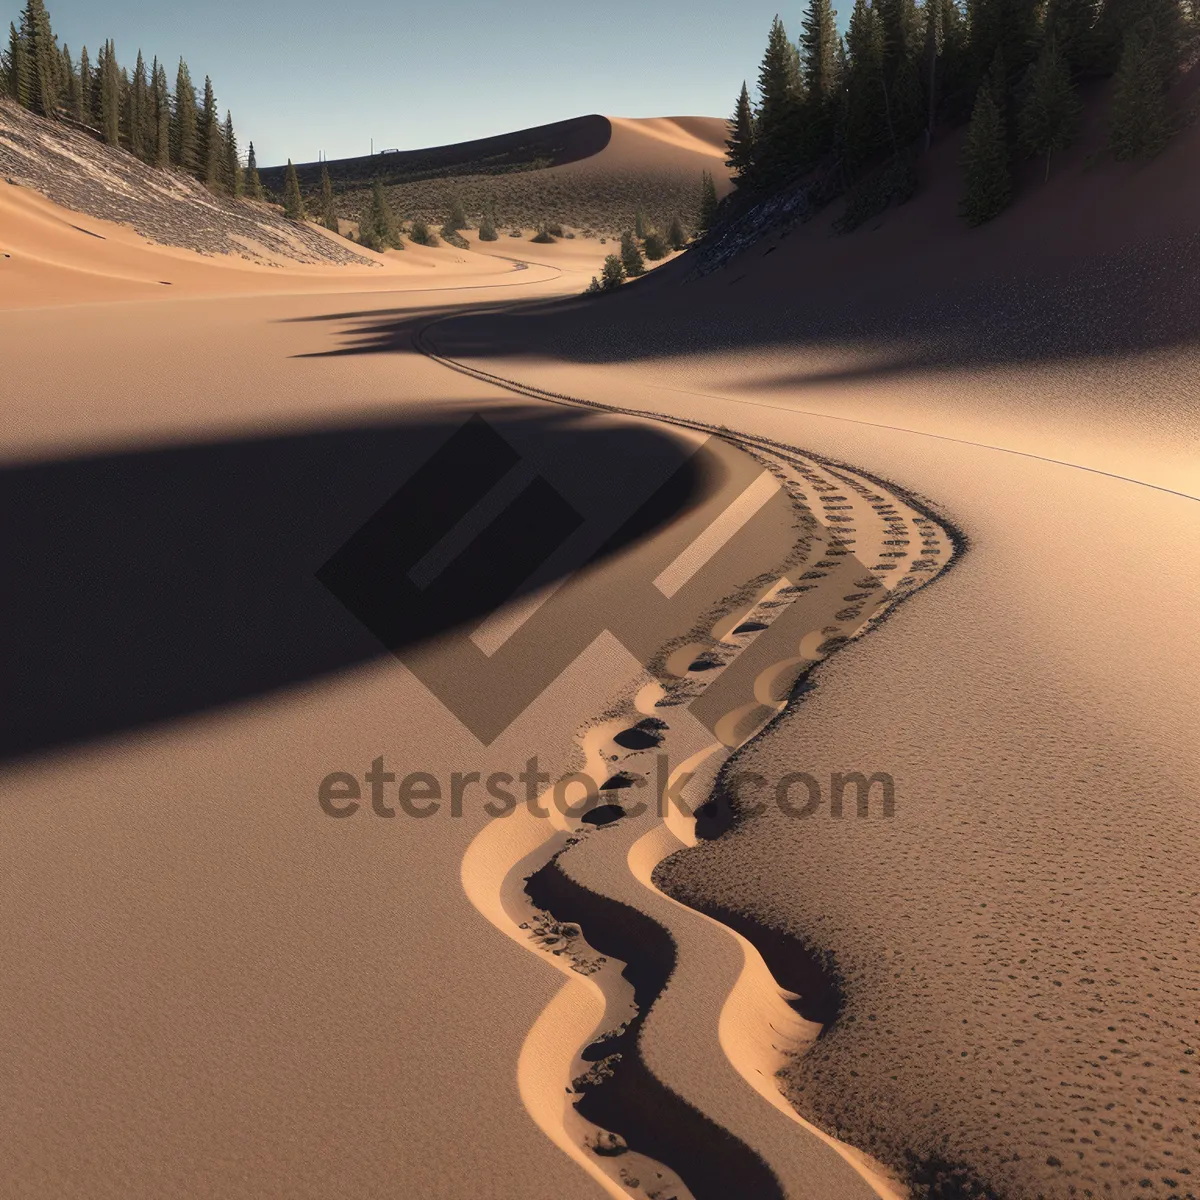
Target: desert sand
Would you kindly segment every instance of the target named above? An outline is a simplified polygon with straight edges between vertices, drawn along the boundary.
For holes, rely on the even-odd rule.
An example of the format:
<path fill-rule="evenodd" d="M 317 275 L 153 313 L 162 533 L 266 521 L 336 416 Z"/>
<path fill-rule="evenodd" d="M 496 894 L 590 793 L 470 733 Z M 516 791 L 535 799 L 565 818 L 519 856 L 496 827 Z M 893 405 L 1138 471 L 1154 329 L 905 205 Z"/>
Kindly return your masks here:
<path fill-rule="evenodd" d="M 1188 636 L 1200 563 L 1193 276 L 1197 187 L 1190 134 L 1142 173 L 1103 180 L 1111 209 L 1097 213 L 1086 144 L 1014 227 L 933 243 L 955 198 L 937 186 L 856 238 L 834 239 L 825 217 L 695 280 L 689 254 L 613 297 L 576 298 L 608 248 L 589 240 L 383 255 L 382 266 L 238 266 L 160 247 L 12 187 L 0 190 L 13 259 L 0 260 L 6 410 L 2 449 L 12 615 L 2 653 L 13 688 L 1 788 L 0 937 L 9 967 L 0 999 L 0 1175 L 34 1196 L 756 1196 L 819 1200 L 919 1197 L 949 1178 L 1005 1196 L 1193 1195 L 1195 1171 L 1197 648 Z M 521 541 L 469 572 L 417 521 L 397 532 L 442 604 L 384 646 L 344 604 L 389 498 L 412 477 L 449 496 L 483 484 L 418 472 L 478 416 L 548 488 L 525 522 L 564 520 L 557 549 L 530 573 L 517 568 Z M 547 778 L 504 818 L 487 814 L 479 780 L 451 801 L 452 775 L 517 774 L 533 755 L 552 779 L 577 770 L 609 784 L 599 821 L 559 812 Z M 745 807 L 787 775 L 890 774 L 895 809 L 796 812 Z M 430 774 L 444 792 L 430 817 L 377 815 L 366 782 L 351 816 L 333 817 L 318 802 L 331 771 L 362 778 L 377 758 L 389 772 Z M 661 755 L 685 805 L 658 809 Z M 704 139 L 681 118 L 641 143 Z M 1155 200 L 1154 223 L 1120 224 Z"/>

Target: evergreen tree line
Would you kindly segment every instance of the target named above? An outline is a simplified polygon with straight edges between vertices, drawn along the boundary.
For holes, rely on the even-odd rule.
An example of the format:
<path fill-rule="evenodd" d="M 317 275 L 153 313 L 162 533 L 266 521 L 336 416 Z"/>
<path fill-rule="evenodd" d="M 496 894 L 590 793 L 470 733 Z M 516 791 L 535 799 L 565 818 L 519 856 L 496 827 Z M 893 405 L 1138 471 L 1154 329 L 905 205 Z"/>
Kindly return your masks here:
<path fill-rule="evenodd" d="M 199 97 L 186 63 L 180 58 L 172 92 L 165 65 L 155 57 L 148 67 L 140 48 L 132 74 L 119 63 L 111 39 L 102 44 L 93 63 L 85 45 L 75 61 L 67 45 L 59 46 L 44 0 L 26 0 L 19 23 L 10 23 L 8 45 L 0 55 L 0 87 L 10 99 L 48 119 L 68 118 L 90 129 L 111 146 L 123 148 L 145 162 L 163 168 L 174 167 L 195 176 L 215 192 L 264 198 L 251 142 L 244 169 L 230 111 L 221 120 L 211 80 L 207 76 Z"/>
<path fill-rule="evenodd" d="M 1110 146 L 1117 159 L 1148 156 L 1162 148 L 1174 127 L 1168 92 L 1200 28 L 1200 0 L 855 0 L 845 38 L 838 35 L 832 0 L 808 0 L 798 43 L 792 43 L 779 16 L 773 22 L 758 75 L 756 103 L 743 83 L 729 126 L 726 158 L 741 192 L 762 192 L 816 171 L 829 191 L 848 189 L 888 163 L 905 163 L 928 146 L 939 125 L 971 118 L 964 156 L 964 217 L 973 224 L 991 218 L 1004 208 L 1012 194 L 1012 166 L 1017 155 L 1044 158 L 1048 177 L 1053 156 L 1071 144 L 1081 112 L 1076 87 L 1085 78 L 1116 74 L 1110 122 Z M 903 172 L 882 170 L 878 176 L 898 189 Z"/>

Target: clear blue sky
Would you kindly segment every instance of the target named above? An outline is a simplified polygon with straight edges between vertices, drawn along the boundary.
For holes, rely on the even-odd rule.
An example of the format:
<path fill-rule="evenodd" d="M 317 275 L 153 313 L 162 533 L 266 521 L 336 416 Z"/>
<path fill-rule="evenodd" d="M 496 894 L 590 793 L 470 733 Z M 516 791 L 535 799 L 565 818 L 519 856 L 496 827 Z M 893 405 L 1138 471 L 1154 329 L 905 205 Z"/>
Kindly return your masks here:
<path fill-rule="evenodd" d="M 488 0 L 426 0 L 418 5 L 399 0 L 161 0 L 46 0 L 55 30 L 76 58 L 83 43 L 91 56 L 106 37 L 114 38 L 120 63 L 133 67 L 139 45 L 149 61 L 156 53 L 168 63 L 171 83 L 181 54 L 199 87 L 210 73 L 222 111 L 231 108 L 242 146 L 253 139 L 260 165 L 313 160 L 321 150 L 330 158 L 367 154 L 372 136 L 376 147 L 416 148 L 495 134 L 591 112 L 620 116 L 729 115 L 743 77 L 753 82 L 772 18 L 779 10 L 793 39 L 799 35 L 804 0 L 780 8 L 777 0 L 522 0 L 510 5 Z M 15 20 L 22 0 L 0 0 L 0 18 Z M 839 24 L 844 25 L 854 0 L 840 0 Z"/>

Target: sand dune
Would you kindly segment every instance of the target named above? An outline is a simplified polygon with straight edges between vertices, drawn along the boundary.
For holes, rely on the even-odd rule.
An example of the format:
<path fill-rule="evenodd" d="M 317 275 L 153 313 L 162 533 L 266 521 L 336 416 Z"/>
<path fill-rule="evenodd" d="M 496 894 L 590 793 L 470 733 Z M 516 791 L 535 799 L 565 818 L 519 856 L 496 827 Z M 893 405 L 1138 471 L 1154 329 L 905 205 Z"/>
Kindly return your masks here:
<path fill-rule="evenodd" d="M 722 191 L 729 190 L 728 175 L 724 165 L 727 124 L 721 119 L 692 117 L 664 118 L 629 118 L 609 117 L 613 133 L 608 144 L 593 160 L 595 166 L 658 168 L 677 163 L 683 168 L 709 168 Z"/>
<path fill-rule="evenodd" d="M 534 226 L 548 219 L 578 229 L 592 229 L 612 235 L 632 226 L 637 211 L 666 230 L 673 216 L 691 224 L 697 207 L 702 172 L 709 171 L 722 197 L 732 186 L 724 158 L 725 120 L 706 117 L 628 118 L 593 115 L 475 142 L 297 166 L 302 187 L 313 200 L 318 196 L 322 168 L 330 173 L 340 218 L 354 221 L 367 203 L 375 177 L 381 179 L 395 211 L 440 226 L 454 203 L 461 203 L 472 220 L 489 208 L 500 225 Z M 264 170 L 264 181 L 277 197 L 282 193 L 283 167 Z"/>

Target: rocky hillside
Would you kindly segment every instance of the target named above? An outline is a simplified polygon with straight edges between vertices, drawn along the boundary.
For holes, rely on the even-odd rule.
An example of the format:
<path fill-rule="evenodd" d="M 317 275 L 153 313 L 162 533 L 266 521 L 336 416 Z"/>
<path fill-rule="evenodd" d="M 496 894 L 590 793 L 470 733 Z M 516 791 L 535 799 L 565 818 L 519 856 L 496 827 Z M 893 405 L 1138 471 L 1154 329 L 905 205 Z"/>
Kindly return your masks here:
<path fill-rule="evenodd" d="M 273 207 L 242 199 L 220 198 L 183 173 L 150 167 L 127 152 L 104 145 L 80 127 L 64 121 L 47 121 L 5 100 L 0 100 L 0 174 L 10 182 L 37 190 L 57 204 L 94 217 L 128 225 L 151 241 L 208 255 L 234 255 L 250 261 L 275 262 L 281 258 L 299 263 L 332 264 L 369 261 L 343 242 L 312 227 L 285 220 Z"/>

